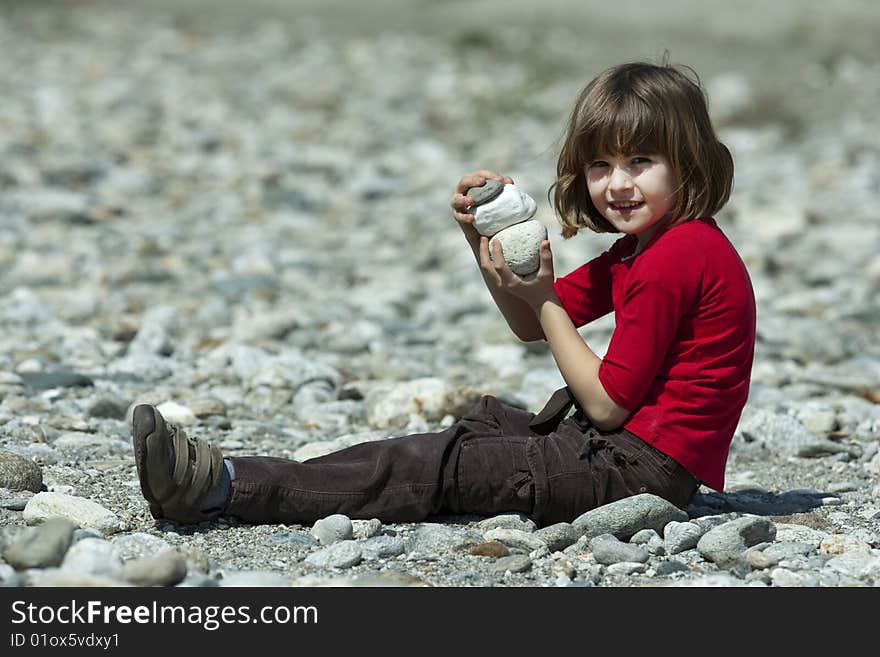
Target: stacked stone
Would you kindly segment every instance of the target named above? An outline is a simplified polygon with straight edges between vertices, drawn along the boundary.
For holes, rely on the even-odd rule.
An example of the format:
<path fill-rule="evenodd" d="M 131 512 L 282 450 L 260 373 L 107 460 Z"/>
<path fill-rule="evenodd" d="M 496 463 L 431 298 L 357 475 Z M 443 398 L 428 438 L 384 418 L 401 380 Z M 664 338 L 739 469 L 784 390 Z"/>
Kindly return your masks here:
<path fill-rule="evenodd" d="M 537 204 L 531 197 L 520 190 L 513 184 L 503 184 L 490 178 L 484 185 L 470 188 L 467 195 L 474 200 L 475 227 L 480 234 L 490 238 L 489 249 L 491 255 L 496 241 L 501 243 L 504 258 L 511 270 L 520 276 L 528 277 L 536 273 L 540 266 L 539 248 L 542 241 L 547 239 L 547 229 L 543 224 L 531 218 L 537 210 Z"/>

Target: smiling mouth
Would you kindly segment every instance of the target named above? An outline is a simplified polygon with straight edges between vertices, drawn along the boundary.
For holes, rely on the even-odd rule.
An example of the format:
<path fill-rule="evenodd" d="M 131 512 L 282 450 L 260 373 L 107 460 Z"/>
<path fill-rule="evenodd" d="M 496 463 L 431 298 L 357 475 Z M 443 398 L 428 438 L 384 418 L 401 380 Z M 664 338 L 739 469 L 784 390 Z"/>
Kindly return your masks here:
<path fill-rule="evenodd" d="M 644 205 L 644 202 L 634 201 L 628 201 L 624 202 L 610 203 L 609 206 L 613 209 L 621 212 L 634 210 Z"/>

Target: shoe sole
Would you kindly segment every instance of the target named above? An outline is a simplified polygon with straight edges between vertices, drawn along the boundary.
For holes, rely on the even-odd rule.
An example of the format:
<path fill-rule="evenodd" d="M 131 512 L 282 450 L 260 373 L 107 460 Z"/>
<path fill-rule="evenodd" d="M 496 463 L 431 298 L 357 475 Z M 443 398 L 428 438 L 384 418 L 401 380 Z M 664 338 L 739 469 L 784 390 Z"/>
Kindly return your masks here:
<path fill-rule="evenodd" d="M 152 423 L 152 428 L 147 432 L 139 435 L 137 431 L 132 431 L 132 439 L 137 469 L 141 486 L 142 493 L 149 504 L 151 516 L 158 519 L 163 517 L 160 505 L 150 489 L 146 477 L 147 440 L 151 437 L 156 436 L 156 429 L 159 424 L 157 419 L 158 411 L 151 406 L 143 404 L 136 407 L 133 413 L 133 426 L 140 426 L 147 418 L 137 419 L 148 412 Z"/>

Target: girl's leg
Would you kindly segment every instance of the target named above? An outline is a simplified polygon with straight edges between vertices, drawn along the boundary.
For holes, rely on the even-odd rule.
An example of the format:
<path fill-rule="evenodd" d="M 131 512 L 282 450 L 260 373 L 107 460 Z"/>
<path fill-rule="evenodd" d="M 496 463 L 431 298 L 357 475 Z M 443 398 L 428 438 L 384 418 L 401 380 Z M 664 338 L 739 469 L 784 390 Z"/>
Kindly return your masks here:
<path fill-rule="evenodd" d="M 296 522 L 308 524 L 333 513 L 342 513 L 352 518 L 377 518 L 386 522 L 419 521 L 439 512 L 490 515 L 506 512 L 523 512 L 541 525 L 571 521 L 588 510 L 628 496 L 649 492 L 684 507 L 699 487 L 699 482 L 677 463 L 627 431 L 600 432 L 579 414 L 561 421 L 550 404 L 537 416 L 504 404 L 487 395 L 463 420 L 445 431 L 364 443 L 303 463 L 268 457 L 232 458 L 235 474 L 232 497 L 226 512 L 251 522 Z"/>
<path fill-rule="evenodd" d="M 230 459 L 235 473 L 231 498 L 225 512 L 249 522 L 295 522 L 309 524 L 332 513 L 342 513 L 352 518 L 377 518 L 386 522 L 418 521 L 436 513 L 493 513 L 515 511 L 532 514 L 535 498 L 532 469 L 527 452 L 528 442 L 537 435 L 528 425 L 535 415 L 512 407 L 486 395 L 473 410 L 453 426 L 444 431 L 363 443 L 305 462 L 269 457 L 243 457 Z"/>

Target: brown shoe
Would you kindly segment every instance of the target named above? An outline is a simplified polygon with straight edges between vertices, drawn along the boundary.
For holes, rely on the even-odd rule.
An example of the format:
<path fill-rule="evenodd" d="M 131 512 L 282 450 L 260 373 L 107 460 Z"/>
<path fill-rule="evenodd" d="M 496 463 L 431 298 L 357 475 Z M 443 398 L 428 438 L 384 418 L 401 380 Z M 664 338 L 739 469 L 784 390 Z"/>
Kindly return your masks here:
<path fill-rule="evenodd" d="M 203 440 L 187 436 L 186 432 L 171 423 L 166 423 L 160 412 L 153 406 L 142 404 L 133 409 L 132 438 L 136 462 L 142 493 L 149 503 L 150 513 L 155 519 L 165 518 L 181 523 L 195 523 L 216 517 L 220 511 L 202 512 L 200 502 L 209 491 L 219 484 L 223 468 L 223 458 L 219 448 Z"/>

